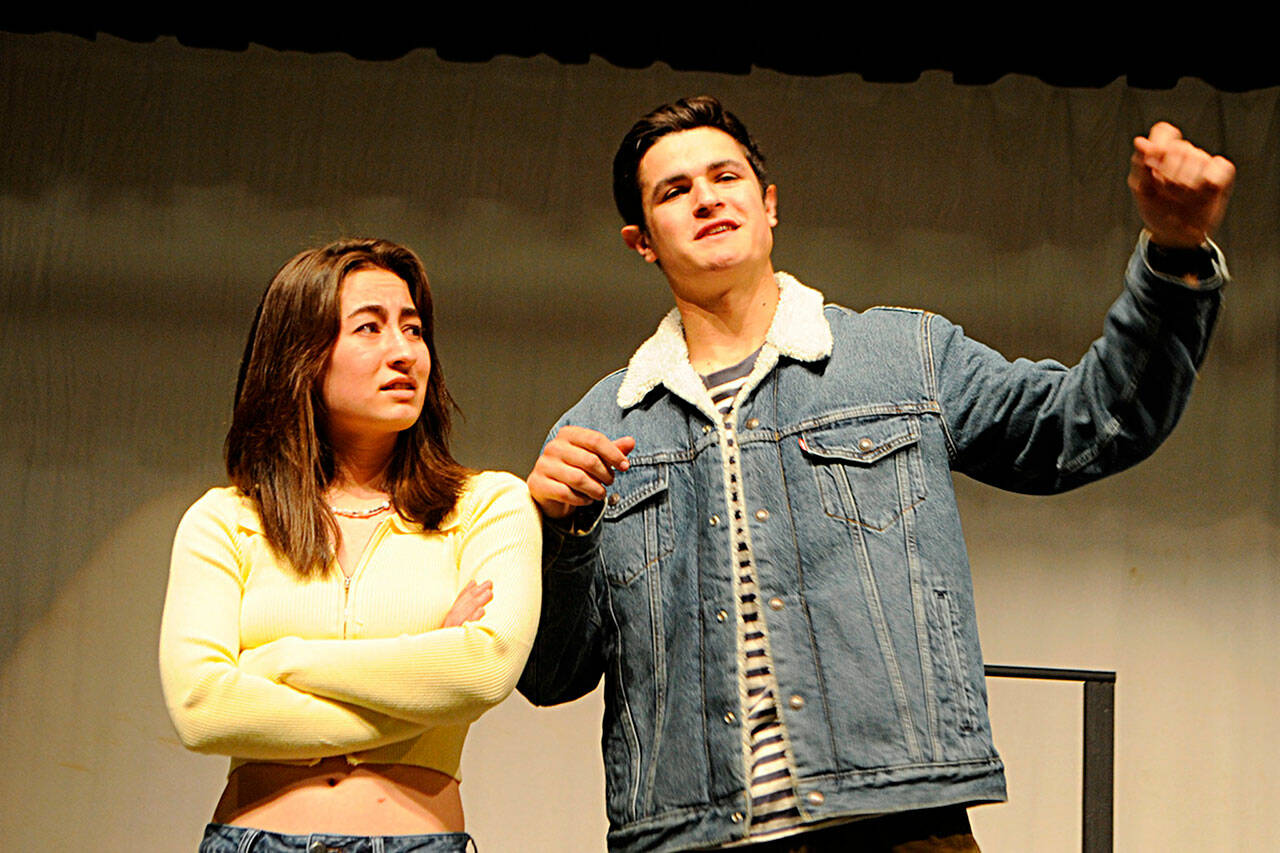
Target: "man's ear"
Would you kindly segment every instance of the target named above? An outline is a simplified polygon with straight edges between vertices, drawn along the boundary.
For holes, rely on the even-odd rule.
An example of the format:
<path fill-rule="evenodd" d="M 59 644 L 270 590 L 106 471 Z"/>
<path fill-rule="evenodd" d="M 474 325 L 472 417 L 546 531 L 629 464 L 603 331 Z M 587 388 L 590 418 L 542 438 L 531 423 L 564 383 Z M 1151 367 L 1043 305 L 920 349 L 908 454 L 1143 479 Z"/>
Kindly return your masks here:
<path fill-rule="evenodd" d="M 653 263 L 658 259 L 649 244 L 648 235 L 642 227 L 630 224 L 622 227 L 621 232 L 622 238 L 628 247 L 638 253 L 646 262 Z"/>
<path fill-rule="evenodd" d="M 765 190 L 763 199 L 765 211 L 767 215 L 770 227 L 776 227 L 778 223 L 777 206 L 777 188 L 775 184 L 770 184 Z"/>

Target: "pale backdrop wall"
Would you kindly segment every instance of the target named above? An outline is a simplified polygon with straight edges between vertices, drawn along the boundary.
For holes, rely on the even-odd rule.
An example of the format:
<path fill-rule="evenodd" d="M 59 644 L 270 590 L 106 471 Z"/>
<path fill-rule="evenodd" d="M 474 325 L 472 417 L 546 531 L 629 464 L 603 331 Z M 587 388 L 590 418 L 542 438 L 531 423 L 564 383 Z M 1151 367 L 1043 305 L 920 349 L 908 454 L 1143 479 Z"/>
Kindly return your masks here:
<path fill-rule="evenodd" d="M 987 661 L 1117 670 L 1116 840 L 1118 850 L 1280 849 L 1277 733 L 1280 491 L 1277 486 L 1280 172 L 1278 90 L 1224 95 L 1191 80 L 1170 91 L 1056 88 L 1016 75 L 985 87 L 958 86 L 936 71 L 911 84 L 869 84 L 852 75 L 797 79 L 763 71 L 737 76 L 502 57 L 483 64 L 445 63 L 426 50 L 383 64 L 257 49 L 233 53 L 113 40 L 0 34 L 0 566 L 0 825 L 12 849 L 192 850 L 219 791 L 224 761 L 183 752 L 169 727 L 158 688 L 154 650 L 171 533 L 185 506 L 222 478 L 219 455 L 241 342 L 258 295 L 275 268 L 298 249 L 346 234 L 385 235 L 422 253 L 438 293 L 440 355 L 465 413 L 455 445 L 465 463 L 526 473 L 548 426 L 598 377 L 621 365 L 669 305 L 662 278 L 621 247 L 607 172 L 615 141 L 638 114 L 667 99 L 704 90 L 719 94 L 762 139 L 781 194 L 776 263 L 845 305 L 906 304 L 937 309 L 1007 354 L 1075 361 L 1097 331 L 1138 228 L 1123 182 L 1131 137 L 1164 117 L 1239 164 L 1241 178 L 1221 239 L 1236 279 L 1191 408 L 1171 441 L 1144 466 L 1066 497 L 1020 498 L 959 480 Z M 602 703 L 596 695 L 564 708 L 537 711 L 515 696 L 476 724 L 465 753 L 463 790 L 471 828 L 484 850 L 602 850 L 604 823 L 597 737 Z M 996 738 L 1009 764 L 1011 804 L 974 810 L 986 850 L 1078 850 L 1079 688 L 1002 681 L 991 685 Z"/>

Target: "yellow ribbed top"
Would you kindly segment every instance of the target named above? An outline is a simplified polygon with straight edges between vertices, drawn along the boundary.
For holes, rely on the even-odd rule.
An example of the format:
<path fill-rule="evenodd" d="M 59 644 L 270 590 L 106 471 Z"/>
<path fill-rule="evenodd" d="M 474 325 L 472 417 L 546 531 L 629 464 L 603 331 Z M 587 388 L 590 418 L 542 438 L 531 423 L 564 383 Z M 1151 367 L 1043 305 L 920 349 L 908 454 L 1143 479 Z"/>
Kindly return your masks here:
<path fill-rule="evenodd" d="M 187 511 L 176 533 L 161 631 L 160 670 L 167 706 L 180 738 L 189 749 L 232 756 L 232 768 L 248 761 L 313 763 L 327 756 L 346 755 L 351 763 L 397 763 L 427 767 L 456 777 L 468 724 L 509 694 L 519 677 L 536 630 L 540 603 L 540 523 L 524 482 L 501 471 L 473 475 L 455 507 L 436 530 L 428 531 L 393 514 L 375 531 L 348 583 L 335 562 L 323 577 L 306 581 L 279 560 L 265 539 L 254 503 L 232 487 L 211 489 Z M 440 627 L 457 595 L 469 580 L 493 582 L 493 598 L 481 619 L 456 627 Z"/>

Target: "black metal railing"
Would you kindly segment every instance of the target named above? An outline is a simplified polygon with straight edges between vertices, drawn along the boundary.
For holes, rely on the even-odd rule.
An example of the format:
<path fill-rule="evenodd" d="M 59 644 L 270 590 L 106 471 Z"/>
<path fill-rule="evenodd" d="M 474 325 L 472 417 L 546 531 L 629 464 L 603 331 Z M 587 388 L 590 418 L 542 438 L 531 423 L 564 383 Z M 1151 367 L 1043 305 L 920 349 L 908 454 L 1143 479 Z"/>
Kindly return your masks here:
<path fill-rule="evenodd" d="M 1112 671 L 1079 670 L 1055 668 L 988 665 L 984 669 L 987 677 L 1033 679 L 1083 682 L 1083 770 L 1082 793 L 1082 852 L 1087 853 L 1110 853 L 1113 848 L 1114 769 L 1114 717 L 1116 672 Z"/>

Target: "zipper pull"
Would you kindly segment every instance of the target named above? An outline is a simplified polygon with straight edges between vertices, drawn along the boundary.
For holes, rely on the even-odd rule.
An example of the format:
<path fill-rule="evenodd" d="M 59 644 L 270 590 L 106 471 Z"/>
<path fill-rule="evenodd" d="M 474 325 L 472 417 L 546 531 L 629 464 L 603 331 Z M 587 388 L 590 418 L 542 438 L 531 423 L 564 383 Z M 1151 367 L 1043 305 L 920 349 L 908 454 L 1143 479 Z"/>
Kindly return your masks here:
<path fill-rule="evenodd" d="M 352 578 L 349 576 L 344 576 L 344 593 L 342 607 L 342 638 L 346 639 L 348 635 L 348 629 L 350 621 L 350 615 L 349 592 Z"/>

